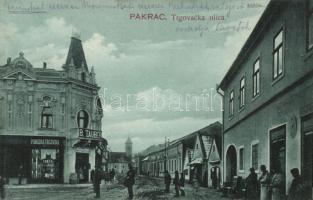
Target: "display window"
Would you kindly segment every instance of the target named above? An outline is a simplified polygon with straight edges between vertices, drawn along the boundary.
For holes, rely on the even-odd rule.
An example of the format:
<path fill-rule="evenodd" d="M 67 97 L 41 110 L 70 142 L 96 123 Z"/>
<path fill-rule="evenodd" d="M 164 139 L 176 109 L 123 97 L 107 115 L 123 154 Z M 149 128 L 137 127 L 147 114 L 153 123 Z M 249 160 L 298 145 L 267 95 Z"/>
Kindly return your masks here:
<path fill-rule="evenodd" d="M 59 168 L 60 158 L 60 154 L 59 149 L 44 149 L 34 148 L 36 149 L 32 149 L 32 171 L 31 175 L 33 180 L 49 181 L 54 181 L 58 179 L 60 173 Z"/>

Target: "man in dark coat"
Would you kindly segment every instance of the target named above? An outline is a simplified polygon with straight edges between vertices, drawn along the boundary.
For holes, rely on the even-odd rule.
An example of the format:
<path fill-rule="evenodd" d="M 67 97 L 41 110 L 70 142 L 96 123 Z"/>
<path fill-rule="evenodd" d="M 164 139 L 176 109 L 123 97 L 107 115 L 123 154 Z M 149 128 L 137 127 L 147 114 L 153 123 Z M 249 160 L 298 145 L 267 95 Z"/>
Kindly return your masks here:
<path fill-rule="evenodd" d="M 181 173 L 181 178 L 180 176 L 179 184 L 180 188 L 181 196 L 185 196 L 184 185 L 185 181 L 185 177 L 184 173 Z"/>
<path fill-rule="evenodd" d="M 168 171 L 169 170 L 165 170 L 164 178 L 165 188 L 165 193 L 169 193 L 170 191 L 171 176 L 170 175 Z"/>
<path fill-rule="evenodd" d="M 254 200 L 257 199 L 258 195 L 258 182 L 257 175 L 254 168 L 250 168 L 250 173 L 246 179 L 246 198 L 250 200 Z"/>
<path fill-rule="evenodd" d="M 90 173 L 91 180 L 93 184 L 94 193 L 95 191 L 96 193 L 95 188 L 95 183 L 94 185 L 95 181 L 95 171 L 93 168 Z"/>
<path fill-rule="evenodd" d="M 306 200 L 311 198 L 309 197 L 308 196 L 309 192 L 308 189 L 310 189 L 303 179 L 299 172 L 299 170 L 298 168 L 294 168 L 290 171 L 293 177 L 293 179 L 288 192 L 288 200 Z"/>
<path fill-rule="evenodd" d="M 98 167 L 96 167 L 94 175 L 94 190 L 96 194 L 95 198 L 100 198 L 100 188 L 101 180 L 102 170 Z"/>
<path fill-rule="evenodd" d="M 110 179 L 112 183 L 113 183 L 115 175 L 115 170 L 113 168 L 110 172 Z"/>
<path fill-rule="evenodd" d="M 24 168 L 23 170 L 23 165 L 20 165 L 18 171 L 18 184 L 21 185 L 22 184 L 23 174 Z"/>
<path fill-rule="evenodd" d="M 133 186 L 135 183 L 135 171 L 134 171 L 132 166 L 130 162 L 128 165 L 129 170 L 128 170 L 125 182 L 125 184 L 128 190 L 129 199 L 133 199 Z"/>
<path fill-rule="evenodd" d="M 173 184 L 175 187 L 175 197 L 179 197 L 179 183 L 180 185 L 179 181 L 180 183 L 179 179 L 179 175 L 178 171 L 175 171 L 175 176 L 174 177 Z"/>

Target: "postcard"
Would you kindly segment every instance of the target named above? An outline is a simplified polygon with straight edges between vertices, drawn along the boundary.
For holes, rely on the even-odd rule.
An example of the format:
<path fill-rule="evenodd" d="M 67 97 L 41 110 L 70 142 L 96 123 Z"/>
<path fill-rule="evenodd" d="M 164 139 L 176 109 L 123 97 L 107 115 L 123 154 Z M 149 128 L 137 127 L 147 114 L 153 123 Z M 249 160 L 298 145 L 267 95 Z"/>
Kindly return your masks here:
<path fill-rule="evenodd" d="M 313 183 L 313 55 L 313 0 L 59 0 L 0 0 L 0 199 L 45 199 L 50 200 L 69 199 L 198 199 L 312 199 Z"/>

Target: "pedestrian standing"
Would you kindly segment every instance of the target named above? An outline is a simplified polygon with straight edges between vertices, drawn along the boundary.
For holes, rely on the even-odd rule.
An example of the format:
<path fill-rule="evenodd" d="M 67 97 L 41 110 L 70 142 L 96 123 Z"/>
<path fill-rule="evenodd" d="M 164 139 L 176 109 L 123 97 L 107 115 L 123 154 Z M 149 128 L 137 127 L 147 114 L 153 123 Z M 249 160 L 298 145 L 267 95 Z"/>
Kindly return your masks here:
<path fill-rule="evenodd" d="M 113 183 L 115 176 L 115 170 L 113 168 L 110 173 L 111 182 Z"/>
<path fill-rule="evenodd" d="M 173 180 L 173 184 L 175 187 L 175 197 L 179 197 L 179 175 L 178 171 L 175 171 L 175 175 Z"/>
<path fill-rule="evenodd" d="M 1 199 L 5 199 L 5 186 L 4 188 L 5 182 L 3 176 L 0 175 L 0 197 Z"/>
<path fill-rule="evenodd" d="M 169 193 L 170 191 L 171 176 L 170 175 L 168 171 L 169 170 L 165 170 L 164 178 L 165 188 L 165 193 Z"/>
<path fill-rule="evenodd" d="M 309 190 L 311 190 L 310 186 L 307 184 L 305 182 L 301 175 L 300 176 L 299 170 L 298 168 L 294 168 L 290 171 L 293 177 L 293 178 L 292 182 L 288 191 L 288 200 L 307 200 L 311 199 Z"/>
<path fill-rule="evenodd" d="M 83 169 L 81 166 L 78 170 L 79 183 L 83 181 L 84 179 Z"/>
<path fill-rule="evenodd" d="M 20 165 L 18 171 L 18 184 L 21 185 L 22 184 L 23 174 L 23 165 Z"/>
<path fill-rule="evenodd" d="M 184 186 L 185 180 L 185 178 L 184 173 L 181 173 L 180 182 L 179 180 L 180 185 L 179 183 L 180 188 L 181 196 L 185 196 Z"/>
<path fill-rule="evenodd" d="M 272 177 L 270 186 L 271 188 L 271 200 L 283 200 L 285 199 L 284 188 L 284 178 L 281 172 L 280 171 L 279 167 L 277 167 L 272 169 L 273 176 Z"/>
<path fill-rule="evenodd" d="M 246 198 L 249 200 L 256 200 L 258 196 L 258 184 L 257 175 L 254 168 L 250 168 L 250 173 L 246 179 Z"/>
<path fill-rule="evenodd" d="M 98 167 L 97 166 L 95 170 L 94 181 L 94 190 L 96 194 L 95 198 L 100 198 L 100 190 L 101 178 L 102 172 L 100 168 Z"/>
<path fill-rule="evenodd" d="M 133 199 L 133 186 L 135 183 L 135 171 L 134 171 L 131 163 L 129 163 L 128 166 L 129 170 L 128 170 L 125 182 L 125 184 L 127 187 L 128 191 L 129 199 Z"/>
<path fill-rule="evenodd" d="M 211 168 L 211 179 L 213 188 L 216 189 L 217 187 L 217 171 L 215 167 Z"/>
<path fill-rule="evenodd" d="M 269 200 L 270 198 L 270 175 L 267 170 L 265 165 L 261 165 L 260 167 L 261 175 L 259 179 L 260 187 L 260 200 Z"/>

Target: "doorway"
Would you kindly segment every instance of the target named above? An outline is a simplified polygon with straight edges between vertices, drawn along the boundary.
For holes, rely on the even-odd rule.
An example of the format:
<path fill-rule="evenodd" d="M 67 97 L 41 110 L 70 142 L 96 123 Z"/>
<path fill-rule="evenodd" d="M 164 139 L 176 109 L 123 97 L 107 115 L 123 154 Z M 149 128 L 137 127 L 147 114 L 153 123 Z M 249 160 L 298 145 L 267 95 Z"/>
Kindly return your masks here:
<path fill-rule="evenodd" d="M 220 168 L 217 166 L 215 166 L 211 168 L 210 172 L 210 176 L 212 183 L 212 187 L 215 189 L 217 189 L 220 183 Z"/>
<path fill-rule="evenodd" d="M 80 183 L 84 183 L 88 182 L 89 178 L 89 171 L 90 167 L 89 158 L 89 154 L 87 153 L 76 153 L 76 160 L 75 169 L 78 176 L 79 182 Z"/>
<path fill-rule="evenodd" d="M 310 184 L 311 185 L 310 196 L 313 197 L 313 171 L 312 173 L 313 167 L 313 114 L 310 115 L 302 119 L 302 175 L 306 182 Z"/>
<path fill-rule="evenodd" d="M 236 149 L 232 144 L 228 149 L 226 155 L 226 181 L 228 182 L 232 182 L 233 178 L 237 175 L 237 160 Z"/>
<path fill-rule="evenodd" d="M 270 131 L 270 168 L 278 170 L 283 176 L 285 181 L 286 171 L 286 125 L 283 125 Z"/>

